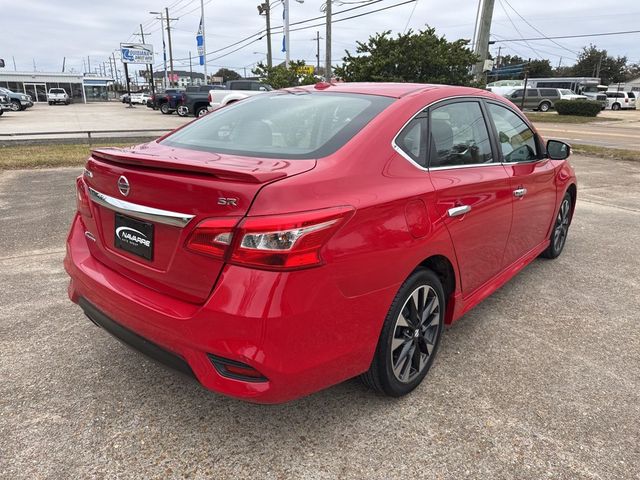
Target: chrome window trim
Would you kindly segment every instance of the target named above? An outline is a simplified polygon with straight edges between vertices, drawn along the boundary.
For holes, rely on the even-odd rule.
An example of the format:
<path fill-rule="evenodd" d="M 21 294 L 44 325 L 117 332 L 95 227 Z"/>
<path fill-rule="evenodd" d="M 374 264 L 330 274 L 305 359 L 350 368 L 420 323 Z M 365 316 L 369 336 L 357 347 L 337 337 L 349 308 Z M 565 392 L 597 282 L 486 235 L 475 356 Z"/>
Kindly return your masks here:
<path fill-rule="evenodd" d="M 159 209 L 136 204 L 109 196 L 89 187 L 89 197 L 96 203 L 111 210 L 127 215 L 159 223 L 180 227 L 184 227 L 196 216 L 182 213 Z"/>
<path fill-rule="evenodd" d="M 398 131 L 391 141 L 392 148 L 415 167 L 422 171 L 430 172 L 431 171 L 446 170 L 464 168 L 472 168 L 492 166 L 513 164 L 517 162 L 510 162 L 506 163 L 502 162 L 497 162 L 477 164 L 460 165 L 437 167 L 423 167 L 413 160 L 396 142 L 396 140 L 405 127 L 414 120 L 417 116 L 421 114 L 427 109 L 439 103 L 446 102 L 452 100 L 461 99 L 480 102 L 484 100 L 491 100 L 478 96 L 458 95 L 460 96 L 452 96 L 434 101 L 424 106 L 409 119 Z"/>

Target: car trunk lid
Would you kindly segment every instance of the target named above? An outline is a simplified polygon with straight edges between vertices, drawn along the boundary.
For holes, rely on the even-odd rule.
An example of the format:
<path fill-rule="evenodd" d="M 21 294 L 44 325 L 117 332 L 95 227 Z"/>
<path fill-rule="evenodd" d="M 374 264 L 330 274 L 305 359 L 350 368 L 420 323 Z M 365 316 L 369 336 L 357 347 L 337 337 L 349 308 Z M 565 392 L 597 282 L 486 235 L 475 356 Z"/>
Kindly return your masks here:
<path fill-rule="evenodd" d="M 194 303 L 205 302 L 225 262 L 185 249 L 184 244 L 193 230 L 203 219 L 218 218 L 235 218 L 239 221 L 247 212 L 256 195 L 264 185 L 313 169 L 316 160 L 297 160 L 261 159 L 203 152 L 164 146 L 154 142 L 129 149 L 95 149 L 87 163 L 83 178 L 90 201 L 91 216 L 82 215 L 88 232 L 96 240 L 88 242 L 92 255 L 106 265 L 126 276 L 157 291 Z"/>

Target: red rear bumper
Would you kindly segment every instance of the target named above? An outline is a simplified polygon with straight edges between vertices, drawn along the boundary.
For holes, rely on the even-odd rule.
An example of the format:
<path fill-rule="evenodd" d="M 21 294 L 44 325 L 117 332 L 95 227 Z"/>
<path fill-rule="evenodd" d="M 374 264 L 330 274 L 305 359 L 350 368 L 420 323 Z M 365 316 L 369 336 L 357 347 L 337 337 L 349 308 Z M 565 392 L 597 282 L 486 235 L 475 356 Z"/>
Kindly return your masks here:
<path fill-rule="evenodd" d="M 295 272 L 270 272 L 228 265 L 224 269 L 211 295 L 203 305 L 191 304 L 157 292 L 132 281 L 97 261 L 89 252 L 81 218 L 76 215 L 67 242 L 67 253 L 64 264 L 71 278 L 69 293 L 71 300 L 77 303 L 81 300 L 118 325 L 184 361 L 202 385 L 219 393 L 259 403 L 280 403 L 308 394 L 360 374 L 368 368 L 375 349 L 381 325 L 396 287 L 356 297 L 346 298 L 335 285 L 327 271 L 328 266 Z M 249 365 L 266 377 L 265 381 L 242 381 L 221 375 L 211 361 L 209 354 Z"/>

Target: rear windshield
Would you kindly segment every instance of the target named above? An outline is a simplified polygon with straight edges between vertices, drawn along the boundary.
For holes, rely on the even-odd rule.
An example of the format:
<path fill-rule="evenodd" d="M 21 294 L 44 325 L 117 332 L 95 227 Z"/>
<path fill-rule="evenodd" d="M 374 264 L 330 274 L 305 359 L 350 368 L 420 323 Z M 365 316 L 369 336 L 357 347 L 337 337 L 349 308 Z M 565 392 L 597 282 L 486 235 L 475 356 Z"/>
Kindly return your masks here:
<path fill-rule="evenodd" d="M 275 93 L 257 95 L 211 113 L 171 135 L 161 142 L 165 145 L 189 149 L 246 156 L 291 159 L 304 159 L 324 157 L 338 150 L 377 115 L 393 102 L 393 98 L 371 95 L 335 93 L 293 93 L 282 91 Z"/>
<path fill-rule="evenodd" d="M 54 88 L 50 90 L 50 92 L 56 94 L 61 93 L 65 93 L 65 90 L 58 88 Z"/>
<path fill-rule="evenodd" d="M 637 98 L 636 97 L 634 93 L 635 92 L 627 92 L 627 96 L 628 94 L 629 98 L 633 99 Z"/>

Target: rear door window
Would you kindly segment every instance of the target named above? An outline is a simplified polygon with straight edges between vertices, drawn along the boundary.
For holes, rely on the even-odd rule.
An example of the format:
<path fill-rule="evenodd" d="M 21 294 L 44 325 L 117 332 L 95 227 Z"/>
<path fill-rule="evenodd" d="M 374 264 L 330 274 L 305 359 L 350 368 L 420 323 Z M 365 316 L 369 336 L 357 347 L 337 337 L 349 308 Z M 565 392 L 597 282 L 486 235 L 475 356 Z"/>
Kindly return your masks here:
<path fill-rule="evenodd" d="M 447 104 L 430 111 L 429 126 L 430 133 L 429 162 L 429 168 L 460 166 L 493 163 L 493 156 L 488 131 L 479 101 L 466 101 Z"/>
<path fill-rule="evenodd" d="M 526 98 L 533 98 L 538 97 L 538 90 L 536 89 L 527 89 L 526 92 Z"/>
<path fill-rule="evenodd" d="M 540 95 L 544 97 L 558 97 L 559 95 L 557 90 L 555 89 L 540 89 Z"/>

